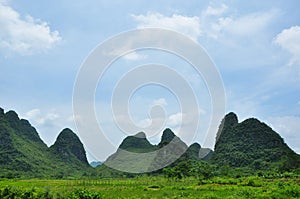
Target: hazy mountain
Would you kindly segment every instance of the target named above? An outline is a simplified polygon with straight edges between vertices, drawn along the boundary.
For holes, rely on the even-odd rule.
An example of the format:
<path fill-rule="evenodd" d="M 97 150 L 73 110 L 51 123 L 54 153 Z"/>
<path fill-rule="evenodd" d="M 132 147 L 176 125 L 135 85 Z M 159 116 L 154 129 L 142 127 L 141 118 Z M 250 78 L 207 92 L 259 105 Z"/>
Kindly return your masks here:
<path fill-rule="evenodd" d="M 199 153 L 199 158 L 205 161 L 209 161 L 213 153 L 214 153 L 213 150 L 212 150 L 209 148 L 200 148 L 199 152 L 198 155 Z"/>
<path fill-rule="evenodd" d="M 145 133 L 141 132 L 135 135 L 126 137 L 122 142 L 115 153 L 108 157 L 106 161 L 97 169 L 101 169 L 102 172 L 107 173 L 108 168 L 107 166 L 120 170 L 131 172 L 150 172 L 161 169 L 165 166 L 172 166 L 177 163 L 181 161 L 194 160 L 199 160 L 207 158 L 212 151 L 208 149 L 202 149 L 199 144 L 195 143 L 189 147 L 178 137 L 169 129 L 165 129 L 162 134 L 161 140 L 158 145 L 152 145 L 147 139 Z"/>
<path fill-rule="evenodd" d="M 159 144 L 158 143 L 159 151 L 158 149 L 156 155 L 154 158 L 149 168 L 150 171 L 154 171 L 158 169 L 161 169 L 165 167 L 170 165 L 180 158 L 186 151 L 188 148 L 188 146 L 168 128 L 163 131 L 163 132 L 161 140 Z"/>
<path fill-rule="evenodd" d="M 127 151 L 139 153 L 144 153 L 152 151 L 154 151 L 158 148 L 156 146 L 151 144 L 147 139 L 145 133 L 141 132 L 133 136 L 129 136 L 124 139 L 120 145 L 119 148 Z"/>
<path fill-rule="evenodd" d="M 180 160 L 186 160 L 184 161 L 193 160 L 203 160 L 208 161 L 210 158 L 213 152 L 211 149 L 207 148 L 201 148 L 200 144 L 196 143 L 193 143 L 193 144 L 189 146 L 185 152 L 181 157 Z"/>
<path fill-rule="evenodd" d="M 108 157 L 104 164 L 100 166 L 101 169 L 107 166 L 111 167 L 117 170 L 126 171 L 132 173 L 147 172 L 147 165 L 151 164 L 152 161 L 155 156 L 155 152 L 157 148 L 157 146 L 151 144 L 147 139 L 144 133 L 140 132 L 135 135 L 126 137 L 122 142 L 115 153 Z"/>
<path fill-rule="evenodd" d="M 95 167 L 102 165 L 102 162 L 98 161 L 93 161 L 89 163 L 91 167 L 92 166 L 93 168 L 97 168 Z"/>

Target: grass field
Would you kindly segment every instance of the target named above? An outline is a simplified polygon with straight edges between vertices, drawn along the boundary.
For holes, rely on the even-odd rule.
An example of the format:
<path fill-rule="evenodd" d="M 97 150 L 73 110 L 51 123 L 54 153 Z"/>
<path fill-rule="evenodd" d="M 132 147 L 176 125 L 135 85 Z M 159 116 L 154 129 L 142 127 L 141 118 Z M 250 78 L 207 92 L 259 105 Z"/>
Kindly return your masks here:
<path fill-rule="evenodd" d="M 173 180 L 160 177 L 138 177 L 140 178 L 125 179 L 79 180 L 38 180 L 34 179 L 28 180 L 4 180 L 0 181 L 0 198 L 79 198 L 83 199 L 94 198 L 300 198 L 300 178 L 284 178 L 268 179 L 261 177 L 227 178 L 222 178 L 216 177 L 210 180 L 200 181 L 194 178 L 188 178 L 180 180 Z"/>

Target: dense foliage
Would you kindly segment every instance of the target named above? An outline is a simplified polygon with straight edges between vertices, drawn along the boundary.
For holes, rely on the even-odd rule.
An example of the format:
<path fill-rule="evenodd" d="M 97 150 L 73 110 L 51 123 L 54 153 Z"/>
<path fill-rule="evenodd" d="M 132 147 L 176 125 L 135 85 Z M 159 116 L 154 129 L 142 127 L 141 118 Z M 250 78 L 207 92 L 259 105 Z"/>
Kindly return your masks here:
<path fill-rule="evenodd" d="M 126 137 L 120 145 L 119 148 L 127 151 L 139 153 L 144 153 L 157 150 L 157 146 L 153 145 L 147 140 L 146 135 L 142 132 L 139 133 L 133 136 L 130 136 Z"/>
<path fill-rule="evenodd" d="M 50 150 L 44 142 L 40 138 L 34 127 L 32 127 L 28 121 L 23 119 L 19 119 L 18 115 L 15 112 L 11 111 L 4 113 L 3 109 L 0 109 L 0 178 L 43 178 L 47 177 L 56 178 L 81 176 L 90 169 L 87 163 L 84 149 L 77 150 L 79 142 L 82 145 L 77 136 L 72 132 L 68 132 L 71 136 L 71 140 L 65 140 L 65 145 L 58 143 L 54 144 L 55 148 L 64 153 L 72 154 L 72 162 L 68 161 L 54 150 Z M 85 162 L 78 158 L 78 153 L 85 157 Z M 77 142 L 73 142 L 77 139 Z M 72 150 L 74 147 L 76 150 Z"/>
<path fill-rule="evenodd" d="M 20 119 L 16 113 L 12 111 L 5 112 L 0 107 L 0 178 L 53 178 L 57 179 L 82 178 L 134 178 L 142 175 L 118 171 L 107 166 L 111 163 L 138 170 L 148 166 L 149 170 L 145 170 L 147 176 L 164 176 L 169 179 L 183 179 L 192 177 L 198 179 L 198 183 L 217 177 L 228 177 L 237 178 L 254 175 L 271 176 L 275 173 L 281 175 L 286 172 L 300 173 L 300 160 L 299 155 L 293 152 L 284 142 L 280 136 L 264 123 L 252 118 L 239 123 L 237 117 L 234 113 L 227 114 L 222 122 L 216 137 L 215 152 L 203 148 L 197 143 L 188 146 L 169 129 L 164 130 L 160 143 L 153 146 L 147 139 L 144 133 L 139 133 L 134 136 L 129 136 L 123 140 L 116 152 L 112 155 L 101 165 L 95 168 L 88 165 L 83 145 L 77 136 L 69 129 L 64 129 L 59 135 L 55 143 L 49 149 L 40 138 L 34 127 L 26 120 Z M 175 157 L 176 161 L 166 167 L 153 172 L 152 167 L 159 167 Z M 154 152 L 152 158 L 146 159 L 134 154 Z"/>
<path fill-rule="evenodd" d="M 61 132 L 57 138 L 56 142 L 50 147 L 50 151 L 64 159 L 66 162 L 71 163 L 79 164 L 82 163 L 88 165 L 88 163 L 83 145 L 79 139 L 70 129 L 66 128 Z"/>
<path fill-rule="evenodd" d="M 215 146 L 215 150 L 211 158 L 210 162 L 219 166 L 246 167 L 256 170 L 265 170 L 276 169 L 282 171 L 298 170 L 300 166 L 300 156 L 291 150 L 280 136 L 267 125 L 254 118 L 248 119 L 238 124 L 237 116 L 233 113 L 229 113 L 223 120 L 218 132 Z"/>

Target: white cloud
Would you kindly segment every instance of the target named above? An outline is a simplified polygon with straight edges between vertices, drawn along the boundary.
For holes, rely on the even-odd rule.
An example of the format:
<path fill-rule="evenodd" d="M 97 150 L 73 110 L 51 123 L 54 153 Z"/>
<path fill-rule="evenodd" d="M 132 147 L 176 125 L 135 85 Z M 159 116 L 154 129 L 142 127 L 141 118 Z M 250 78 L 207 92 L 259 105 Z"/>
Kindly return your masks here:
<path fill-rule="evenodd" d="M 30 119 L 31 118 L 36 118 L 40 116 L 41 112 L 39 109 L 34 109 L 29 111 L 25 114 L 26 116 L 27 117 Z"/>
<path fill-rule="evenodd" d="M 200 26 L 200 21 L 198 17 L 196 16 L 191 17 L 180 15 L 174 14 L 171 16 L 165 16 L 159 13 L 155 12 L 149 12 L 145 15 L 132 15 L 133 19 L 138 23 L 137 28 L 141 28 L 152 27 L 169 29 L 180 32 L 190 37 L 195 40 L 201 35 Z"/>
<path fill-rule="evenodd" d="M 35 108 L 21 115 L 21 117 L 26 119 L 35 127 L 41 138 L 48 146 L 52 145 L 55 141 L 58 135 L 61 131 L 63 129 L 67 127 L 70 128 L 76 133 L 76 129 L 74 125 L 74 121 L 73 117 L 70 117 L 70 112 L 62 112 L 63 110 L 64 109 L 60 108 L 60 112 L 54 109 L 44 109 Z"/>
<path fill-rule="evenodd" d="M 55 113 L 50 113 L 48 114 L 47 114 L 46 118 L 50 120 L 55 120 L 55 119 L 59 118 L 59 115 Z"/>
<path fill-rule="evenodd" d="M 76 115 L 72 114 L 71 116 L 67 117 L 67 122 L 72 123 L 76 122 L 80 122 L 81 118 L 80 115 Z"/>
<path fill-rule="evenodd" d="M 252 13 L 238 17 L 221 17 L 217 19 L 217 22 L 213 23 L 211 23 L 211 29 L 216 32 L 213 34 L 219 34 L 223 31 L 230 34 L 239 36 L 243 36 L 252 35 L 262 32 L 273 20 L 277 14 L 277 11 L 273 10 L 265 12 L 253 13 Z"/>
<path fill-rule="evenodd" d="M 146 128 L 150 126 L 152 124 L 152 120 L 148 118 L 146 119 L 141 120 L 138 124 L 138 126 L 142 128 Z"/>
<path fill-rule="evenodd" d="M 45 120 L 46 119 L 42 117 L 42 113 L 41 113 L 40 109 L 35 109 L 28 111 L 25 115 L 25 117 L 35 124 L 40 125 L 44 124 Z"/>
<path fill-rule="evenodd" d="M 278 45 L 283 49 L 287 51 L 292 54 L 292 59 L 290 60 L 290 64 L 292 64 L 300 61 L 300 26 L 293 26 L 291 27 L 283 30 L 274 38 L 273 42 Z"/>
<path fill-rule="evenodd" d="M 43 126 L 43 125 L 48 126 L 55 126 L 56 124 L 56 120 L 60 118 L 60 117 L 57 113 L 51 112 L 45 115 L 39 110 L 41 109 L 34 109 L 29 111 L 25 114 L 25 117 L 31 121 L 29 122 L 33 122 L 34 125 Z"/>
<path fill-rule="evenodd" d="M 123 56 L 123 57 L 125 60 L 134 61 L 141 60 L 147 58 L 147 56 L 142 54 L 140 54 L 134 51 L 134 52 L 129 53 Z"/>
<path fill-rule="evenodd" d="M 183 118 L 184 116 L 185 115 L 179 112 L 178 113 L 170 115 L 168 118 L 167 125 L 169 125 L 171 127 L 176 127 L 182 124 Z"/>
<path fill-rule="evenodd" d="M 206 16 L 211 16 L 209 15 L 216 16 L 223 14 L 228 8 L 228 6 L 224 4 L 223 4 L 219 7 L 214 7 L 210 5 L 207 8 L 204 12 L 205 17 Z"/>
<path fill-rule="evenodd" d="M 274 9 L 262 12 L 255 12 L 239 15 L 231 10 L 226 4 L 222 4 L 218 6 L 210 5 L 201 12 L 200 23 L 201 30 L 202 36 L 206 36 L 214 39 L 218 39 L 222 36 L 227 40 L 233 35 L 235 40 L 237 36 L 241 37 L 248 36 L 253 36 L 254 34 L 258 34 L 263 33 L 266 29 L 268 25 L 275 21 L 274 18 L 278 15 L 279 11 Z"/>
<path fill-rule="evenodd" d="M 266 29 L 274 20 L 278 14 L 278 10 L 273 9 L 263 12 L 258 12 L 246 14 L 238 16 L 233 16 L 228 12 L 229 8 L 226 4 L 221 4 L 221 6 L 214 6 L 210 5 L 205 9 L 203 10 L 199 16 L 187 16 L 176 14 L 170 16 L 166 16 L 160 13 L 154 12 L 149 12 L 145 15 L 132 15 L 133 19 L 137 22 L 137 28 L 154 27 L 165 28 L 177 31 L 189 36 L 195 40 L 196 40 L 201 36 L 206 36 L 211 38 L 216 39 L 220 37 L 220 35 L 226 35 L 227 33 L 226 39 L 229 35 L 234 36 L 251 36 L 259 34 L 266 30 Z"/>
<path fill-rule="evenodd" d="M 9 3 L 10 0 L 0 0 L 0 4 L 5 4 Z"/>
<path fill-rule="evenodd" d="M 165 98 L 161 98 L 154 100 L 152 104 L 152 106 L 166 106 L 167 104 L 167 102 Z"/>
<path fill-rule="evenodd" d="M 18 53 L 22 55 L 29 55 L 35 53 L 43 52 L 48 49 L 52 48 L 53 46 L 61 41 L 61 38 L 58 31 L 51 31 L 49 24 L 38 19 L 35 19 L 29 15 L 21 17 L 19 13 L 10 7 L 0 3 L 0 25 L 1 29 L 0 36 L 0 50 L 4 50 L 7 54 L 7 50 Z"/>
<path fill-rule="evenodd" d="M 267 119 L 268 121 L 271 125 L 273 129 L 277 132 L 283 137 L 284 137 L 285 142 L 298 153 L 300 153 L 299 148 L 300 139 L 299 135 L 300 123 L 300 117 L 292 116 L 285 116 L 281 117 L 274 117 Z"/>
<path fill-rule="evenodd" d="M 239 117 L 239 120 L 242 121 L 248 118 L 255 117 L 260 114 L 259 113 L 260 102 L 259 99 L 258 101 L 256 96 L 251 96 L 251 95 L 247 97 L 242 97 L 241 95 L 237 95 L 235 94 L 231 91 L 227 92 L 227 103 L 228 101 L 227 107 L 231 107 L 230 108 L 228 111 L 232 111 L 237 113 Z"/>
<path fill-rule="evenodd" d="M 293 26 L 283 30 L 273 38 L 273 44 L 277 45 L 292 56 L 285 57 L 282 52 L 278 51 L 278 56 L 281 56 L 281 61 L 286 64 L 283 64 L 275 69 L 266 79 L 266 83 L 267 87 L 273 86 L 271 87 L 278 89 L 278 87 L 282 87 L 283 85 L 287 86 L 288 85 L 290 86 L 299 85 L 300 81 L 300 26 Z M 276 80 L 280 79 L 280 81 Z"/>

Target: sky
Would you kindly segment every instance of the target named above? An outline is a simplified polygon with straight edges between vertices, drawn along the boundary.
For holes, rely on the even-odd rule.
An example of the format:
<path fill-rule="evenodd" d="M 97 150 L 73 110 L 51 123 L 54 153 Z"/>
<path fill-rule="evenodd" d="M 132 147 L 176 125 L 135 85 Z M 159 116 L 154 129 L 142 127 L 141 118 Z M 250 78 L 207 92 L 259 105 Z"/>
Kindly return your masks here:
<path fill-rule="evenodd" d="M 215 65 L 222 79 L 226 96 L 226 113 L 232 111 L 236 113 L 241 121 L 250 117 L 255 117 L 269 125 L 284 138 L 285 142 L 296 152 L 300 154 L 300 14 L 299 10 L 300 2 L 296 0 L 239 1 L 235 0 L 226 1 L 198 0 L 184 1 L 176 0 L 154 1 L 137 0 L 127 1 L 71 1 L 67 0 L 33 1 L 0 0 L 0 106 L 6 110 L 14 110 L 23 118 L 28 119 L 48 146 L 52 145 L 60 131 L 66 127 L 71 128 L 81 138 L 88 152 L 88 160 L 105 160 L 107 156 L 113 153 L 124 138 L 137 132 L 124 133 L 115 125 L 116 121 L 124 124 L 133 123 L 137 128 L 146 129 L 146 134 L 153 143 L 157 143 L 163 129 L 168 126 L 176 132 L 181 128 L 184 133 L 180 137 L 189 144 L 198 142 L 204 147 L 213 148 L 215 134 L 207 135 L 207 130 L 212 112 L 211 97 L 205 81 L 191 66 L 179 57 L 169 53 L 151 49 L 131 52 L 114 62 L 99 81 L 95 94 L 95 112 L 100 126 L 113 147 L 102 148 L 97 151 L 89 149 L 89 144 L 96 138 L 84 139 L 83 132 L 77 132 L 72 106 L 74 85 L 81 66 L 93 50 L 104 41 L 126 31 L 150 27 L 162 28 L 177 31 L 198 42 L 205 50 Z M 151 63 L 158 63 L 170 66 L 187 81 L 195 94 L 198 104 L 198 112 L 181 112 L 180 99 L 166 88 L 160 85 L 145 85 L 134 91 L 130 99 L 127 99 L 131 120 L 122 120 L 122 115 L 112 113 L 111 99 L 115 87 L 123 76 L 138 66 Z M 191 136 L 190 127 L 198 123 L 198 130 Z M 172 81 L 172 76 L 160 74 L 162 78 Z M 200 121 L 192 121 L 196 113 L 200 117 Z M 104 140 L 96 140 L 99 145 L 105 145 Z M 156 128 L 145 128 L 157 123 Z"/>

